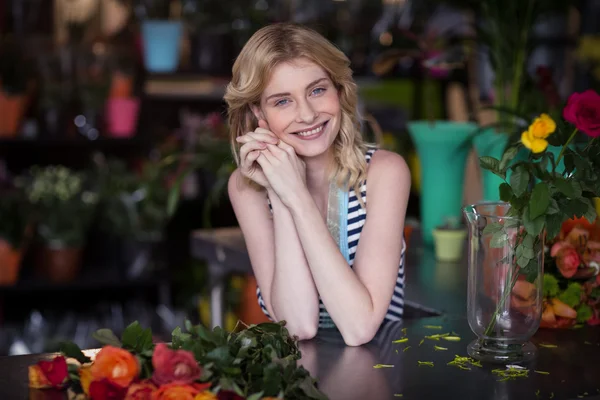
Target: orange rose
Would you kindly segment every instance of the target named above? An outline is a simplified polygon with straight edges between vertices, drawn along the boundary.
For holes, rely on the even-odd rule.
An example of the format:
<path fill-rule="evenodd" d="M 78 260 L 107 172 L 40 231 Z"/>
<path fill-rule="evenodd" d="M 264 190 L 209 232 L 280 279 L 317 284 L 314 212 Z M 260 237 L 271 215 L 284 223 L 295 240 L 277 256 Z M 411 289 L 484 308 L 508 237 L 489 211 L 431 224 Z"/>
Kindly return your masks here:
<path fill-rule="evenodd" d="M 104 346 L 97 354 L 91 369 L 91 374 L 94 380 L 100 380 L 105 378 L 115 385 L 125 388 L 139 375 L 140 367 L 136 358 L 129 352 L 123 349 L 111 346 Z"/>
<path fill-rule="evenodd" d="M 576 250 L 571 244 L 564 242 L 557 242 L 552 246 L 551 251 L 551 256 L 556 258 L 556 263 L 558 268 L 562 275 L 566 278 L 570 278 L 574 276 L 577 271 L 581 262 L 580 257 Z"/>
<path fill-rule="evenodd" d="M 83 390 L 86 395 L 89 395 L 89 388 L 93 378 L 91 371 L 91 365 L 88 365 L 81 367 L 79 372 L 80 378 L 80 383 Z"/>
<path fill-rule="evenodd" d="M 66 360 L 63 356 L 58 356 L 49 361 L 45 360 L 40 361 L 35 365 L 29 367 L 29 386 L 33 388 L 49 388 L 47 387 L 61 388 L 64 384 L 68 377 L 68 372 Z"/>
<path fill-rule="evenodd" d="M 145 381 L 134 383 L 129 387 L 124 400 L 151 400 L 152 396 L 152 393 L 156 391 L 157 389 L 156 385 L 149 380 L 145 380 Z"/>
<path fill-rule="evenodd" d="M 218 400 L 218 399 L 217 395 L 209 391 L 203 391 L 195 396 L 194 400 Z"/>
<path fill-rule="evenodd" d="M 205 384 L 201 384 L 183 385 L 175 383 L 160 386 L 158 390 L 154 391 L 152 394 L 152 400 L 194 400 L 195 396 L 204 391 L 210 387 L 210 383 Z"/>

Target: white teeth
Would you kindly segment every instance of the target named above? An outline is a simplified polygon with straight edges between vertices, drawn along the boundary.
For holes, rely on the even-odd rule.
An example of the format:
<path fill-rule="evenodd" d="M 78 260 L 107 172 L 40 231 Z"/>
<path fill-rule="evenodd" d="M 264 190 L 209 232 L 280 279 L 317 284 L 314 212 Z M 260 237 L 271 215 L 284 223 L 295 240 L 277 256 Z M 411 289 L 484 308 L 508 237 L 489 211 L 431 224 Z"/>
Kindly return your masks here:
<path fill-rule="evenodd" d="M 297 135 L 302 136 L 310 136 L 318 133 L 323 129 L 324 125 L 323 124 L 313 130 L 307 131 L 298 132 Z"/>

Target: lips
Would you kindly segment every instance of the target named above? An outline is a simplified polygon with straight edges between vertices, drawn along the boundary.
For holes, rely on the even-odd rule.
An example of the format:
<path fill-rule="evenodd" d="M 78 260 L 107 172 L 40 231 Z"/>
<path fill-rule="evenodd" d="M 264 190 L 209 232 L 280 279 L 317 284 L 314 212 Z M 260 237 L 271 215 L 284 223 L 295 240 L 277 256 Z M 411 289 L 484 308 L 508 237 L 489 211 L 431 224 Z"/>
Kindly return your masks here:
<path fill-rule="evenodd" d="M 329 121 L 325 121 L 325 122 L 303 130 L 291 133 L 300 137 L 310 137 L 318 135 L 323 132 L 326 127 L 326 126 Z"/>

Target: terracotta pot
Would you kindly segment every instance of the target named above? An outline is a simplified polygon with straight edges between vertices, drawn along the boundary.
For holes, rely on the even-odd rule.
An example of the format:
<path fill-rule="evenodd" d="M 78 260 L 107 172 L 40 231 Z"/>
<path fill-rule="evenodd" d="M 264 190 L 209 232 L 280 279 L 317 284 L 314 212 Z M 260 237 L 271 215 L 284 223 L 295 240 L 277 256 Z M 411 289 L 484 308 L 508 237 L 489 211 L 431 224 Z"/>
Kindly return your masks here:
<path fill-rule="evenodd" d="M 19 127 L 23 118 L 27 101 L 26 95 L 8 95 L 4 92 L 0 90 L 0 115 L 0 137 L 13 137 L 17 136 Z"/>
<path fill-rule="evenodd" d="M 54 283 L 64 283 L 73 281 L 78 275 L 81 267 L 82 249 L 74 247 L 57 247 L 43 246 L 39 251 L 36 265 L 38 273 L 43 277 Z"/>
<path fill-rule="evenodd" d="M 118 72 L 114 73 L 111 81 L 111 85 L 109 93 L 109 99 L 120 98 L 130 98 L 133 94 L 133 77 L 123 73 Z"/>
<path fill-rule="evenodd" d="M 0 238 L 0 285 L 14 285 L 18 279 L 19 271 L 21 266 L 22 254 L 23 254 L 22 249 L 15 249 L 6 241 Z"/>
<path fill-rule="evenodd" d="M 248 324 L 256 324 L 264 322 L 271 322 L 263 312 L 259 306 L 256 293 L 257 283 L 256 278 L 252 275 L 247 275 L 244 285 L 242 289 L 240 302 L 239 319 Z"/>

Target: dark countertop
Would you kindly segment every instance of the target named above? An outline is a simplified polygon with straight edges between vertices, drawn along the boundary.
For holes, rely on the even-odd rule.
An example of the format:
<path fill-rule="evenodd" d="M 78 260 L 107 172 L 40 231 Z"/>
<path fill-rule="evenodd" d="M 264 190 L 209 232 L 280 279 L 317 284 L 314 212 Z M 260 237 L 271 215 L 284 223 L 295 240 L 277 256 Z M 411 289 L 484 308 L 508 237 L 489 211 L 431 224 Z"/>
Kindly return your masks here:
<path fill-rule="evenodd" d="M 487 365 L 467 371 L 447 365 L 456 355 L 467 356 L 466 345 L 475 338 L 466 321 L 466 287 L 467 267 L 464 261 L 454 264 L 436 262 L 432 250 L 411 245 L 406 262 L 407 296 L 406 318 L 401 322 L 384 325 L 374 340 L 365 346 L 351 348 L 346 346 L 337 331 L 322 331 L 315 340 L 301 343 L 303 358 L 301 362 L 318 380 L 321 389 L 333 400 L 367 399 L 371 400 L 400 398 L 407 399 L 483 399 L 487 400 L 524 399 L 600 399 L 600 328 L 585 327 L 577 330 L 539 330 L 531 341 L 538 346 L 538 357 L 529 364 L 522 365 L 530 370 L 527 378 L 501 382 L 491 371 L 499 365 Z M 30 391 L 27 386 L 27 367 L 43 356 L 0 357 L 0 400 L 33 398 L 40 399 L 63 398 L 61 393 Z M 423 336 L 454 331 L 461 338 L 461 342 L 435 341 L 427 340 L 419 347 Z M 392 340 L 401 339 L 405 327 L 408 343 L 393 344 Z M 432 361 L 434 366 L 419 366 L 417 361 Z M 374 369 L 375 364 L 394 365 L 390 368 Z M 441 346 L 449 350 L 435 351 L 434 345 Z M 552 348 L 540 347 L 539 344 L 557 345 Z M 536 370 L 550 373 L 539 375 Z M 441 326 L 441 330 L 428 327 Z"/>

